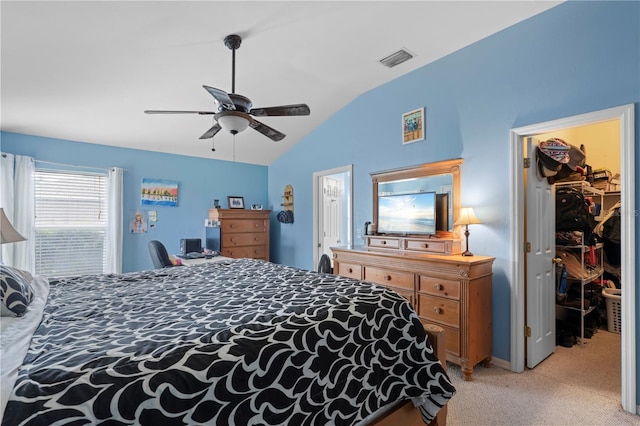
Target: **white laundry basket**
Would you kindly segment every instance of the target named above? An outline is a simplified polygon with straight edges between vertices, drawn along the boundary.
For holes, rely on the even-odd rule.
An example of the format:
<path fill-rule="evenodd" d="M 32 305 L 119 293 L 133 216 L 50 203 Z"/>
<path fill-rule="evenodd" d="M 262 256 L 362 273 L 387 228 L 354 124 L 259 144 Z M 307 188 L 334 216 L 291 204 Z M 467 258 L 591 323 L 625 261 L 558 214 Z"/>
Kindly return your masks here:
<path fill-rule="evenodd" d="M 621 333 L 621 289 L 608 288 L 607 287 L 603 289 L 603 295 L 606 299 L 607 317 L 608 332 Z"/>

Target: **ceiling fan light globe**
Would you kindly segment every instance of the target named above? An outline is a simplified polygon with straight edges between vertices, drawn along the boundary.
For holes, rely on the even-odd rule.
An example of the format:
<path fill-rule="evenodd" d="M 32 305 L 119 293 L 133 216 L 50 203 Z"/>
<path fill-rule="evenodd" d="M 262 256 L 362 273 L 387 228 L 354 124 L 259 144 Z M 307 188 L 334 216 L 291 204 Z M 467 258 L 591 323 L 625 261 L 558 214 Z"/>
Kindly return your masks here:
<path fill-rule="evenodd" d="M 218 123 L 222 129 L 234 135 L 243 131 L 249 126 L 249 121 L 245 118 L 241 116 L 233 115 L 225 115 L 218 118 Z"/>

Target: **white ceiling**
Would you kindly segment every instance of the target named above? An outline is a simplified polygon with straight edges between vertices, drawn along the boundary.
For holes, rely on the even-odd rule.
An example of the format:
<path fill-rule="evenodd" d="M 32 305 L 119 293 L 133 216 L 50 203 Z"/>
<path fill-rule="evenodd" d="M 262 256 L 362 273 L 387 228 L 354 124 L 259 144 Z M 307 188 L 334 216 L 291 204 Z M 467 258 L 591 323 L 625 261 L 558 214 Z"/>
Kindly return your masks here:
<path fill-rule="evenodd" d="M 4 131 L 139 149 L 268 165 L 360 94 L 559 4 L 561 1 L 388 1 L 203 1 L 187 2 L 177 1 L 103 2 L 89 1 L 1 1 L 1 127 Z M 216 152 L 211 152 L 211 141 L 197 139 L 214 124 L 212 116 L 188 115 L 146 115 L 144 109 L 195 110 L 215 111 L 213 99 L 201 86 L 205 84 L 231 92 L 231 52 L 223 43 L 224 36 L 238 33 L 244 41 L 236 53 L 236 92 L 252 99 L 255 108 L 304 102 L 311 107 L 310 117 L 261 117 L 262 122 L 288 135 L 282 142 L 274 142 L 250 128 L 235 137 L 235 155 L 232 135 L 221 132 L 215 137 Z M 413 59 L 390 70 L 377 62 L 402 47 L 416 55 Z"/>

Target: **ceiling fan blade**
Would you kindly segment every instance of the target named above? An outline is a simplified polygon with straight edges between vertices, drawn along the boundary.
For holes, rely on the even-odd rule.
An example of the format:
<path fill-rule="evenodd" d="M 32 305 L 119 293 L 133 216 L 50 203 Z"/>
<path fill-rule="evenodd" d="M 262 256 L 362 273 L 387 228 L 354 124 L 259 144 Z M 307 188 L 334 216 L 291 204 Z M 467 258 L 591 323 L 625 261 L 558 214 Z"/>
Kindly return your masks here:
<path fill-rule="evenodd" d="M 215 112 L 205 111 L 188 111 L 168 110 L 145 110 L 144 112 L 148 114 L 193 114 L 208 115 L 212 115 L 216 114 Z"/>
<path fill-rule="evenodd" d="M 272 107 L 258 108 L 254 108 L 249 111 L 250 114 L 256 116 L 305 116 L 310 114 L 310 108 L 305 104 L 295 104 L 291 105 L 277 106 Z"/>
<path fill-rule="evenodd" d="M 260 122 L 256 120 L 251 118 L 249 121 L 249 126 L 276 142 L 280 141 L 285 138 L 286 135 Z"/>
<path fill-rule="evenodd" d="M 213 126 L 198 139 L 206 139 L 213 138 L 221 129 L 220 125 L 216 123 L 214 126 Z"/>
<path fill-rule="evenodd" d="M 236 110 L 235 105 L 226 92 L 219 89 L 203 85 L 203 86 L 214 98 L 216 102 L 219 106 L 221 110 Z"/>

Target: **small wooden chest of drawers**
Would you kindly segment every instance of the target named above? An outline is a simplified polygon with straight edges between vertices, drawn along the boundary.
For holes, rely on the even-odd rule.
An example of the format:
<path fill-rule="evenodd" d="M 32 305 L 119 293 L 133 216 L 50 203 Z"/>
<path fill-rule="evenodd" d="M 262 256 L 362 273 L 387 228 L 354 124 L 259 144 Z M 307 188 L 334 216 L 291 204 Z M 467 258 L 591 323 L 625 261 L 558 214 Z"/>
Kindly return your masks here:
<path fill-rule="evenodd" d="M 350 248 L 332 247 L 336 274 L 380 284 L 392 289 L 409 300 L 423 322 L 440 326 L 445 330 L 447 354 L 447 360 L 461 366 L 465 380 L 471 380 L 473 367 L 481 361 L 487 367 L 491 361 L 492 341 L 492 270 L 493 258 L 482 256 L 440 255 L 413 253 L 400 250 L 377 250 L 365 247 L 354 247 Z"/>
<path fill-rule="evenodd" d="M 269 218 L 270 210 L 219 209 L 209 209 L 209 219 L 219 223 L 220 229 L 220 247 L 221 255 L 233 258 L 254 258 L 258 259 L 269 260 Z"/>

